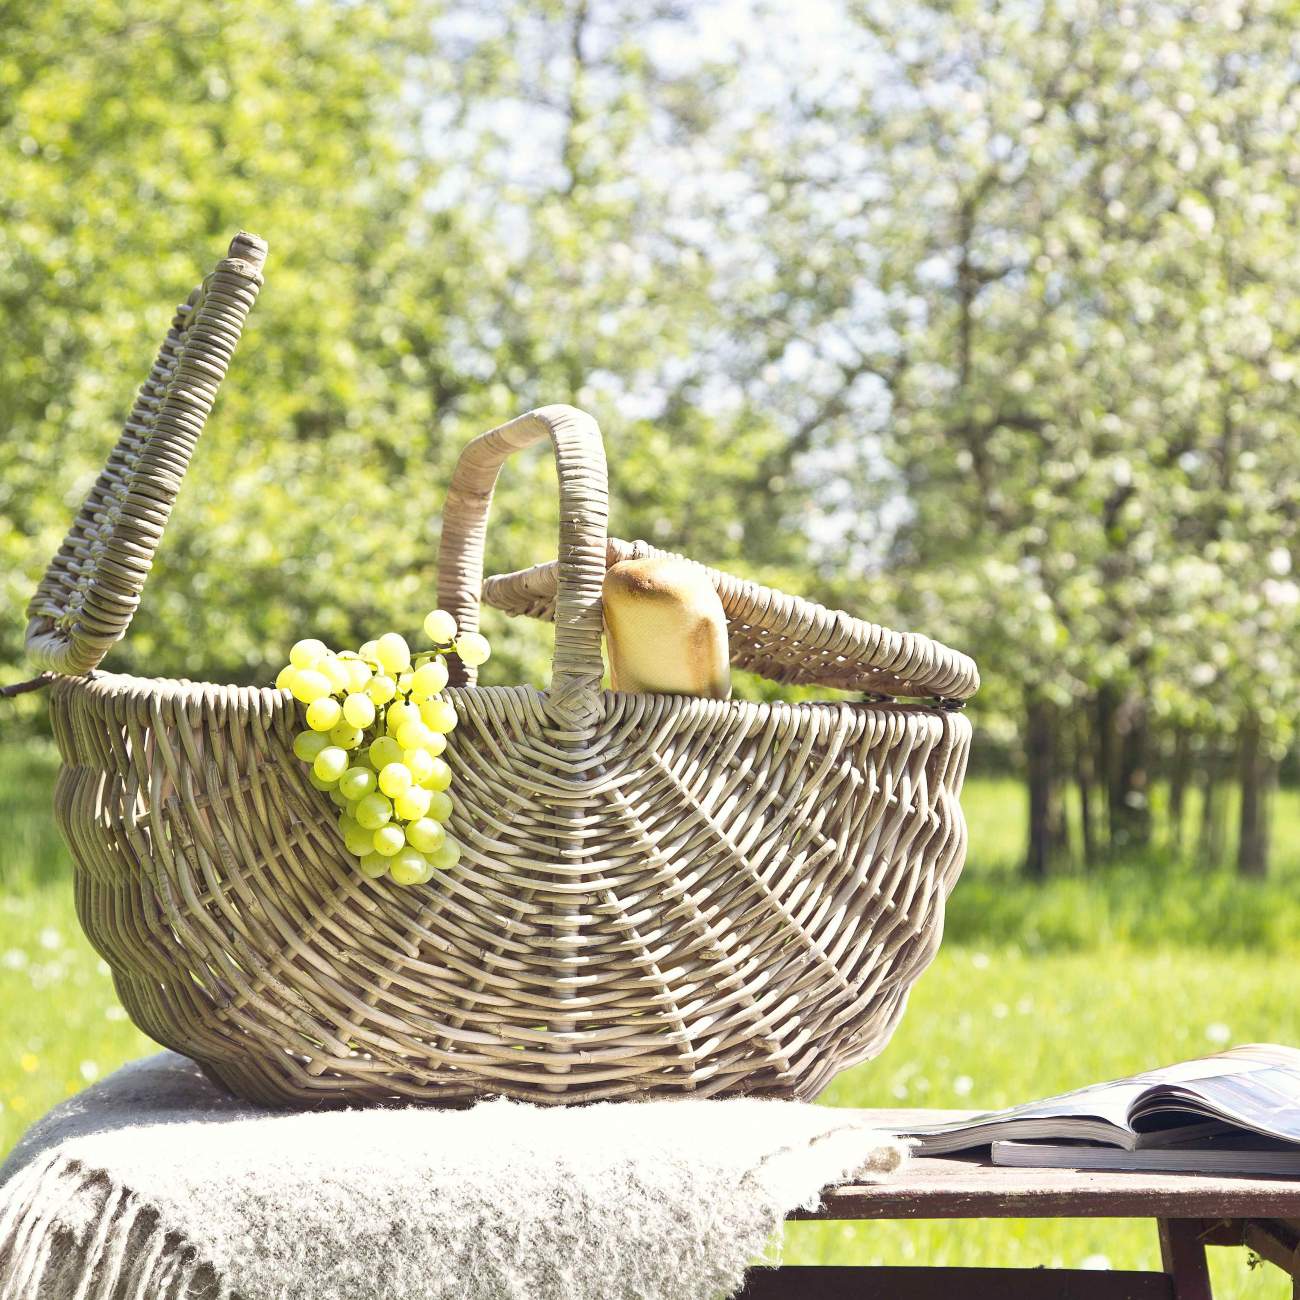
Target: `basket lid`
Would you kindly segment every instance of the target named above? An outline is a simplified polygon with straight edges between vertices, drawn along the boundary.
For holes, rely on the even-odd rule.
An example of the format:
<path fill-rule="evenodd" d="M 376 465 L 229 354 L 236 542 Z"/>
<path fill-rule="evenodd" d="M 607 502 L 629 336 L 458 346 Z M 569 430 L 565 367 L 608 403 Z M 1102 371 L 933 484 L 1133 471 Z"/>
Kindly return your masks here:
<path fill-rule="evenodd" d="M 256 236 L 241 231 L 231 242 L 228 255 L 178 309 L 149 375 L 140 389 L 120 437 L 28 605 L 27 652 L 40 668 L 67 675 L 84 675 L 97 667 L 110 647 L 126 634 L 185 472 L 261 283 L 266 244 Z"/>

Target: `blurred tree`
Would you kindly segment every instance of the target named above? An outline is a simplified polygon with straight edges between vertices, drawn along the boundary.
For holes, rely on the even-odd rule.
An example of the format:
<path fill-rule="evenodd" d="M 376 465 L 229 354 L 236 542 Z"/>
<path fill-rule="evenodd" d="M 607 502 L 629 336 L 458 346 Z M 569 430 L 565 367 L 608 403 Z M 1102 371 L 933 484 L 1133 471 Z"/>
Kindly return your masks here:
<path fill-rule="evenodd" d="M 901 481 L 908 507 L 887 555 L 900 616 L 976 651 L 994 678 L 993 706 L 1017 712 L 1030 787 L 1029 871 L 1041 874 L 1068 857 L 1061 785 L 1073 774 L 1084 810 L 1083 851 L 1088 860 L 1146 845 L 1160 729 L 1237 734 L 1242 788 L 1241 868 L 1264 870 L 1266 796 L 1277 751 L 1289 741 L 1297 700 L 1297 501 L 1295 383 L 1300 270 L 1289 198 L 1299 170 L 1294 10 L 1290 6 L 1092 3 L 990 6 L 970 1 L 911 6 L 851 5 L 859 41 L 840 67 L 851 71 L 820 90 L 792 89 L 783 142 L 766 168 L 796 194 L 767 215 L 769 245 L 787 252 L 785 279 L 821 355 L 840 354 L 840 383 L 825 409 L 871 430 Z M 846 555 L 870 554 L 875 538 L 860 533 Z"/>
<path fill-rule="evenodd" d="M 0 635 L 6 677 L 22 676 L 20 610 L 107 450 L 177 301 L 243 224 L 270 240 L 268 281 L 176 511 L 138 618 L 111 664 L 132 671 L 265 681 L 287 644 L 306 631 L 352 645 L 377 626 L 413 627 L 433 599 L 438 510 L 453 459 L 470 436 L 540 402 L 574 401 L 598 411 L 609 433 L 618 529 L 714 557 L 788 562 L 799 555 L 799 533 L 772 529 L 772 509 L 752 492 L 753 475 L 784 439 L 775 421 L 737 406 L 710 412 L 705 341 L 720 328 L 708 291 L 712 271 L 674 177 L 708 125 L 707 92 L 728 74 L 705 63 L 668 72 L 646 51 L 682 20 L 667 9 L 615 3 L 493 4 L 442 11 L 414 0 L 358 8 L 332 0 L 234 0 L 166 15 L 133 0 L 5 8 L 0 71 L 0 150 L 13 162 L 0 201 L 0 297 L 8 334 L 0 365 L 0 544 L 9 617 Z M 557 510 L 553 471 L 542 454 L 507 471 L 495 510 L 491 557 L 505 567 L 553 556 Z M 545 678 L 547 633 L 523 624 L 493 625 L 502 677 Z"/>
<path fill-rule="evenodd" d="M 1295 8 L 1288 0 L 990 5 L 967 0 L 813 7 L 754 4 L 754 23 L 725 25 L 721 8 L 623 0 L 458 3 L 231 0 L 165 15 L 134 0 L 28 6 L 0 1 L 0 148 L 9 165 L 0 194 L 0 428 L 0 548 L 6 604 L 0 672 L 22 677 L 19 611 L 108 447 L 175 302 L 242 224 L 270 239 L 269 280 L 172 523 L 138 621 L 110 663 L 129 670 L 264 681 L 288 641 L 308 632 L 353 645 L 377 626 L 412 627 L 432 599 L 438 510 L 452 461 L 469 436 L 541 401 L 573 401 L 598 413 L 611 449 L 612 527 L 970 649 L 984 665 L 980 735 L 1026 762 L 1033 814 L 1026 863 L 1036 874 L 1144 846 L 1151 836 L 1151 783 L 1169 775 L 1173 846 L 1182 853 L 1184 792 L 1204 788 L 1199 854 L 1221 858 L 1225 779 L 1240 780 L 1239 868 L 1266 870 L 1268 796 L 1300 702 L 1300 477 L 1296 468 L 1300 260 L 1291 197 L 1300 168 Z M 508 469 L 495 505 L 489 561 L 510 568 L 554 554 L 554 473 L 541 453 Z M 490 619 L 498 680 L 545 678 L 547 633 Z M 1075 847 L 1062 808 L 1072 782 L 1084 810 Z"/>

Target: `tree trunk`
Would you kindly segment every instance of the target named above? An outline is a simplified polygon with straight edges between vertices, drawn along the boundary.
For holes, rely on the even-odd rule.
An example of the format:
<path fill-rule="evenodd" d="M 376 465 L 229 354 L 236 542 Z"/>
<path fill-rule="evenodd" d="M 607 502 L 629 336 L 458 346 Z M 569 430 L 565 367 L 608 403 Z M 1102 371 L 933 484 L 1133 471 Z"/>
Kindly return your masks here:
<path fill-rule="evenodd" d="M 1144 847 L 1150 842 L 1150 820 L 1148 778 L 1148 752 L 1149 732 L 1146 700 L 1137 693 L 1130 693 L 1111 712 L 1110 762 L 1108 799 L 1111 851 L 1121 852 Z"/>
<path fill-rule="evenodd" d="M 1244 719 L 1239 732 L 1239 777 L 1241 794 L 1237 862 L 1238 873 L 1244 877 L 1262 878 L 1267 875 L 1270 841 L 1271 792 L 1276 772 L 1268 746 L 1262 735 L 1258 717 L 1252 713 Z"/>
<path fill-rule="evenodd" d="M 1110 802 L 1114 787 L 1112 776 L 1115 765 L 1115 694 L 1113 686 L 1102 686 L 1097 695 L 1096 725 L 1097 781 L 1101 790 L 1102 810 L 1106 832 L 1105 852 L 1108 858 L 1114 847 L 1113 830 L 1114 824 L 1114 814 Z"/>
<path fill-rule="evenodd" d="M 1170 850 L 1178 857 L 1182 856 L 1184 844 L 1184 827 L 1185 795 L 1191 771 L 1191 738 L 1187 726 L 1178 726 L 1175 731 L 1174 746 L 1169 779 L 1168 804 L 1168 824 L 1167 837 Z"/>
<path fill-rule="evenodd" d="M 1196 857 L 1198 865 L 1205 870 L 1216 870 L 1224 864 L 1224 829 L 1223 802 L 1220 778 L 1220 761 L 1218 752 L 1211 746 L 1206 749 L 1201 772 L 1202 803 Z"/>
<path fill-rule="evenodd" d="M 1066 831 L 1060 788 L 1059 717 L 1056 709 L 1039 696 L 1030 695 L 1026 702 L 1026 723 L 1025 740 L 1029 801 L 1029 832 L 1025 866 L 1026 875 L 1035 879 L 1045 879 L 1059 865 L 1067 846 Z"/>
<path fill-rule="evenodd" d="M 1083 867 L 1087 870 L 1099 864 L 1093 803 L 1094 760 L 1088 723 L 1089 712 L 1086 707 L 1078 710 L 1075 733 L 1075 780 L 1079 796 L 1080 810 L 1081 854 Z"/>

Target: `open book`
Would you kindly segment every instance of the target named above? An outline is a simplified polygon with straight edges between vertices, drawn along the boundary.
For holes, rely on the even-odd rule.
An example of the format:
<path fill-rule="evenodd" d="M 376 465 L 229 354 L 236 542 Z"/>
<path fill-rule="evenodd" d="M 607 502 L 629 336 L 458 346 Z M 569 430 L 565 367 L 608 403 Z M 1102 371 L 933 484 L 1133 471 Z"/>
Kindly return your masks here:
<path fill-rule="evenodd" d="M 1275 1045 L 1248 1045 L 1196 1060 L 1069 1092 L 1046 1100 L 949 1123 L 906 1130 L 900 1135 L 915 1138 L 917 1155 L 939 1155 L 993 1145 L 994 1162 L 1072 1167 L 1300 1172 L 1300 1051 Z M 1151 1159 L 1119 1155 L 1150 1152 Z M 1263 1153 L 1263 1163 L 1244 1159 Z M 1015 1149 L 1035 1143 L 1035 1151 Z M 1287 1157 L 1279 1165 L 1275 1152 Z"/>

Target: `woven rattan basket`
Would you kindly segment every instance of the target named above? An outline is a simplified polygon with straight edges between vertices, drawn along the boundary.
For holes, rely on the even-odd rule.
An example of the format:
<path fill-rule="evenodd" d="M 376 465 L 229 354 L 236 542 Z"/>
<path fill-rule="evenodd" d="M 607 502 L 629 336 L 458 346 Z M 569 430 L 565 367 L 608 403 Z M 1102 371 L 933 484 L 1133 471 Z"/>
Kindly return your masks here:
<path fill-rule="evenodd" d="M 363 878 L 336 833 L 333 808 L 289 749 L 302 712 L 286 691 L 119 676 L 93 670 L 128 625 L 196 440 L 261 281 L 264 245 L 245 234 L 178 314 L 116 448 L 30 605 L 29 650 L 54 677 L 50 708 L 63 761 L 56 810 L 75 860 L 78 915 L 136 1025 L 248 1099 L 280 1105 L 403 1098 L 454 1103 L 493 1093 L 552 1103 L 647 1095 L 748 1093 L 810 1098 L 839 1070 L 881 1050 L 940 940 L 945 899 L 962 864 L 966 837 L 958 800 L 971 730 L 955 705 L 977 688 L 975 665 L 957 652 L 711 571 L 729 619 L 734 663 L 776 679 L 868 691 L 863 701 L 768 704 L 601 691 L 601 582 L 608 562 L 650 549 L 607 539 L 606 461 L 594 421 L 568 406 L 542 408 L 474 440 L 459 460 L 443 515 L 438 598 L 466 628 L 477 628 L 479 595 L 506 610 L 555 619 L 554 673 L 548 688 L 452 686 L 459 722 L 450 747 L 462 863 L 419 888 Z M 549 437 L 557 457 L 562 508 L 558 562 L 482 583 L 482 548 L 496 471 L 509 453 Z"/>

